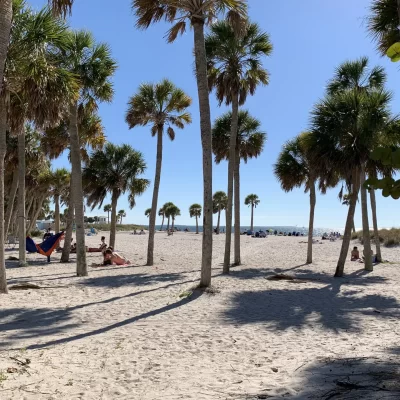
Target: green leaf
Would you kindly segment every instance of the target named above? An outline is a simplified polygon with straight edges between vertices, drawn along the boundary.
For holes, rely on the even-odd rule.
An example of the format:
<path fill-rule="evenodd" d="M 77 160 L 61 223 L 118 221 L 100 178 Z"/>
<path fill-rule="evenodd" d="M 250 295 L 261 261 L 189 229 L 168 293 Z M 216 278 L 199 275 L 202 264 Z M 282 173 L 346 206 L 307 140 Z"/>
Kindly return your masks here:
<path fill-rule="evenodd" d="M 384 188 L 382 191 L 383 198 L 384 197 L 389 197 L 391 194 L 391 192 L 389 188 Z"/>
<path fill-rule="evenodd" d="M 371 159 L 375 161 L 377 161 L 381 160 L 384 149 L 385 148 L 379 147 L 372 151 L 371 155 Z"/>
<path fill-rule="evenodd" d="M 391 192 L 391 197 L 396 200 L 398 200 L 400 197 L 400 189 L 398 189 Z"/>

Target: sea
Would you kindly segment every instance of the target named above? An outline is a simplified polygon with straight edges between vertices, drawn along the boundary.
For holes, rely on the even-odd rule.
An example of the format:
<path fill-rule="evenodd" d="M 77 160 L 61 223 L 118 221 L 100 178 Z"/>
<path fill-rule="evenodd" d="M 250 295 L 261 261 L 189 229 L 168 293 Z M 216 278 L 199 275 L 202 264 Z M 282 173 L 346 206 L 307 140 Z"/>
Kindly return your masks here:
<path fill-rule="evenodd" d="M 298 232 L 301 234 L 308 235 L 308 227 L 292 226 L 254 226 L 254 232 L 262 230 L 265 231 L 275 231 L 285 233 L 294 232 Z M 342 234 L 344 230 L 336 228 L 314 228 L 313 232 L 313 236 L 317 237 L 321 236 L 325 233 L 338 232 Z M 174 226 L 182 231 L 187 228 L 192 232 L 196 232 L 196 226 L 188 225 L 176 225 Z M 250 228 L 250 226 L 241 226 L 241 232 L 247 232 Z M 225 226 L 221 226 L 219 230 L 225 230 Z M 199 232 L 202 232 L 202 226 L 199 225 Z M 156 229 L 159 230 L 161 226 L 157 224 Z M 163 229 L 164 231 L 166 228 L 166 224 L 164 224 Z M 233 227 L 232 230 L 233 233 Z"/>

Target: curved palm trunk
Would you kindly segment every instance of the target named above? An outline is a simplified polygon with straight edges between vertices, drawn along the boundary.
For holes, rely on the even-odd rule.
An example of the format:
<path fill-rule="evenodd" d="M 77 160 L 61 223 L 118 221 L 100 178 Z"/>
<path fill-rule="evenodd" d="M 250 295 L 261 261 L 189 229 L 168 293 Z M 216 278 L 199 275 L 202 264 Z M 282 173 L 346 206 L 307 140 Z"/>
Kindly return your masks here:
<path fill-rule="evenodd" d="M 33 193 L 29 193 L 29 191 L 27 194 L 30 199 L 28 204 L 26 208 L 26 219 L 29 220 L 32 214 L 32 210 L 33 204 L 35 200 Z"/>
<path fill-rule="evenodd" d="M 373 222 L 374 234 L 376 249 L 376 254 L 377 262 L 381 262 L 382 260 L 380 243 L 377 219 L 376 204 L 375 192 L 374 188 L 371 188 L 370 193 L 371 206 Z"/>
<path fill-rule="evenodd" d="M 229 149 L 228 172 L 228 185 L 227 196 L 228 196 L 226 212 L 226 230 L 225 247 L 223 271 L 224 274 L 229 274 L 230 265 L 231 243 L 232 237 L 233 215 L 234 180 L 235 160 L 238 123 L 238 117 L 239 103 L 237 93 L 232 93 L 232 116 L 230 138 Z"/>
<path fill-rule="evenodd" d="M 359 173 L 356 168 L 353 172 L 353 180 L 352 184 L 353 192 L 350 197 L 350 203 L 348 208 L 348 212 L 345 229 L 343 236 L 341 251 L 337 265 L 336 271 L 334 277 L 343 277 L 344 267 L 348 253 L 351 239 L 351 233 L 354 217 L 360 184 L 360 177 Z"/>
<path fill-rule="evenodd" d="M 154 249 L 155 227 L 156 221 L 159 190 L 162 164 L 162 153 L 163 145 L 162 141 L 163 137 L 163 127 L 158 128 L 157 144 L 156 167 L 154 185 L 152 203 L 152 208 L 149 221 L 149 237 L 148 241 L 147 262 L 146 266 L 152 266 L 154 262 Z"/>
<path fill-rule="evenodd" d="M 240 231 L 240 156 L 239 149 L 236 145 L 235 163 L 234 180 L 234 203 L 235 221 L 234 232 L 235 230 L 234 243 L 234 264 L 237 266 L 241 264 L 240 243 L 241 238 Z"/>
<path fill-rule="evenodd" d="M 12 0 L 2 0 L 0 3 L 0 92 L 1 90 L 1 85 L 3 81 L 4 69 L 7 53 L 9 43 L 10 33 L 12 22 Z"/>
<path fill-rule="evenodd" d="M 209 97 L 205 44 L 204 33 L 204 20 L 195 18 L 192 21 L 194 32 L 194 47 L 195 57 L 196 75 L 200 113 L 200 125 L 203 156 L 203 227 L 202 250 L 202 263 L 201 270 L 200 287 L 208 287 L 211 283 L 212 253 L 212 230 L 213 226 L 212 187 L 212 146 L 211 119 Z"/>
<path fill-rule="evenodd" d="M 45 195 L 41 195 L 41 197 L 37 199 L 33 214 L 30 222 L 28 231 L 31 232 L 36 226 L 36 221 L 39 215 L 44 201 L 46 197 Z"/>
<path fill-rule="evenodd" d="M 5 98 L 0 94 L 0 293 L 8 293 L 5 264 L 4 243 L 5 243 L 4 230 L 4 197 L 5 193 L 4 188 L 4 182 L 5 164 L 4 160 L 6 152 L 6 130 L 7 126 L 6 117 Z M 5 7 L 8 2 L 1 2 L 0 9 L 0 40 L 4 40 L 1 36 L 5 31 L 3 24 L 3 17 L 2 12 L 8 11 Z M 0 64 L 1 77 L 3 72 L 4 62 L 3 65 Z M 0 47 L 0 52 L 4 51 Z M 4 60 L 5 58 L 5 47 L 4 52 Z M 3 55 L 0 53 L 0 58 Z M 3 46 L 2 42 L 0 46 Z M 2 81 L 0 80 L 0 86 Z"/>
<path fill-rule="evenodd" d="M 71 173 L 71 178 L 73 182 L 72 193 L 75 211 L 76 233 L 77 275 L 78 276 L 88 276 L 86 258 L 85 238 L 84 215 L 83 193 L 82 182 L 81 154 L 77 122 L 77 104 L 75 103 L 70 106 L 70 123 L 69 127 L 70 139 L 70 151 L 72 168 Z"/>
<path fill-rule="evenodd" d="M 196 234 L 200 233 L 199 232 L 198 227 L 198 217 L 196 214 Z"/>
<path fill-rule="evenodd" d="M 8 199 L 8 203 L 5 215 L 5 224 L 4 233 L 5 237 L 7 237 L 11 219 L 12 211 L 13 213 L 14 202 L 16 195 L 18 187 L 18 169 L 15 169 L 13 173 L 13 178 L 9 196 Z"/>
<path fill-rule="evenodd" d="M 60 207 L 59 200 L 60 196 L 59 195 L 55 195 L 54 197 L 55 207 L 55 233 L 59 233 L 60 229 Z"/>
<path fill-rule="evenodd" d="M 165 217 L 166 216 L 162 215 L 162 222 L 161 226 L 160 231 L 162 231 L 164 223 L 164 219 Z"/>
<path fill-rule="evenodd" d="M 218 217 L 217 222 L 216 233 L 219 234 L 220 232 L 220 221 L 221 209 L 219 206 L 218 213 Z"/>
<path fill-rule="evenodd" d="M 316 202 L 316 198 L 315 181 L 310 179 L 310 212 L 309 221 L 308 242 L 307 259 L 306 263 L 308 264 L 312 263 L 312 253 L 313 237 L 314 215 Z"/>
<path fill-rule="evenodd" d="M 70 251 L 71 247 L 71 242 L 73 226 L 74 216 L 74 206 L 72 196 L 72 190 L 70 190 L 70 192 L 68 200 L 68 212 L 66 220 L 66 229 L 64 241 L 64 246 L 63 248 L 60 262 L 64 263 L 65 262 L 69 262 Z M 72 180 L 71 178 L 70 186 L 72 187 Z"/>
<path fill-rule="evenodd" d="M 26 260 L 26 223 L 25 194 L 25 173 L 26 169 L 25 154 L 25 130 L 23 126 L 18 134 L 18 171 L 19 177 L 18 204 L 18 214 L 19 236 L 19 266 L 23 267 L 27 265 Z"/>
<path fill-rule="evenodd" d="M 372 259 L 372 255 L 370 235 L 368 216 L 368 207 L 367 194 L 367 190 L 364 186 L 365 178 L 365 170 L 363 165 L 361 171 L 361 183 L 360 181 L 361 189 L 361 196 L 362 218 L 363 229 L 364 261 L 364 269 L 367 271 L 373 271 Z"/>
<path fill-rule="evenodd" d="M 114 250 L 115 248 L 116 231 L 117 219 L 117 203 L 118 197 L 117 193 L 113 193 L 112 196 L 111 207 L 112 205 L 111 217 L 110 238 L 110 244 L 109 244 Z"/>

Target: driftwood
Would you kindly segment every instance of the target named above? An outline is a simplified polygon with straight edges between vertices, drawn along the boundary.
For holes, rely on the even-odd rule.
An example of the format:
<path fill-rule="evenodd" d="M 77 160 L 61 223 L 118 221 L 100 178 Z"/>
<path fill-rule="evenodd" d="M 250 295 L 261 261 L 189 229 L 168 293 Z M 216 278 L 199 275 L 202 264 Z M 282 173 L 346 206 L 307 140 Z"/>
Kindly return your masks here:
<path fill-rule="evenodd" d="M 41 289 L 41 287 L 37 285 L 29 283 L 23 283 L 21 284 L 17 284 L 10 286 L 9 285 L 9 290 L 22 290 L 37 289 Z"/>
<path fill-rule="evenodd" d="M 283 274 L 277 274 L 275 275 L 269 276 L 265 278 L 265 279 L 273 281 L 279 281 L 284 280 L 288 281 L 292 283 L 307 283 L 308 280 L 304 279 L 299 279 L 289 275 Z"/>

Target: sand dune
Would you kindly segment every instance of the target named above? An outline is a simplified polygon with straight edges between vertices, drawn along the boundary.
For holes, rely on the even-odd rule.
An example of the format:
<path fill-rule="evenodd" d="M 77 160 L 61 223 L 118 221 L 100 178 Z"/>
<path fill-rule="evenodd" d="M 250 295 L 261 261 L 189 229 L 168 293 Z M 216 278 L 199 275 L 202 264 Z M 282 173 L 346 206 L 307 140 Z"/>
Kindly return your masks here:
<path fill-rule="evenodd" d="M 301 399 L 356 398 L 369 399 L 400 398 L 399 336 L 400 266 L 400 248 L 383 249 L 383 257 L 393 262 L 378 265 L 373 273 L 365 274 L 361 263 L 346 264 L 346 278 L 332 279 L 341 242 L 314 245 L 314 265 L 304 265 L 307 244 L 300 243 L 303 238 L 286 237 L 259 239 L 242 237 L 243 266 L 233 268 L 230 276 L 222 276 L 224 235 L 216 236 L 213 257 L 213 294 L 196 292 L 187 297 L 187 292 L 198 280 L 200 271 L 201 235 L 179 233 L 169 238 L 164 232 L 156 235 L 155 267 L 144 267 L 148 237 L 118 233 L 116 248 L 135 262 L 135 266 L 91 268 L 87 278 L 74 277 L 75 264 L 58 264 L 56 254 L 49 266 L 40 255 L 29 255 L 30 266 L 22 269 L 9 262 L 8 275 L 10 285 L 27 281 L 43 288 L 38 290 L 14 291 L 0 300 L 0 399 L 136 399 L 241 399 L 284 398 Z M 298 281 L 274 281 L 265 278 L 278 273 L 296 276 Z M 100 262 L 99 254 L 88 254 L 88 263 Z M 97 245 L 100 236 L 87 238 L 89 245 Z"/>

